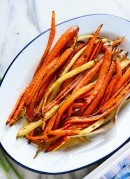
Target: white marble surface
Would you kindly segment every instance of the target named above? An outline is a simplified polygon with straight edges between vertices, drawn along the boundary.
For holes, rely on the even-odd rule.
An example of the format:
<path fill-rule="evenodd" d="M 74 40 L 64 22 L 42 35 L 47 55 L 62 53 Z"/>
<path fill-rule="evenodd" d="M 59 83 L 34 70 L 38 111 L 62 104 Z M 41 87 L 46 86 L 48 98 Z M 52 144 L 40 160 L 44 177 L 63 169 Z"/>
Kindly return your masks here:
<path fill-rule="evenodd" d="M 130 0 L 111 0 L 107 1 L 103 0 L 61 0 L 63 1 L 57 0 L 0 0 L 0 76 L 3 76 L 7 68 L 14 58 L 23 47 L 30 41 L 39 34 L 45 30 L 49 28 L 50 24 L 51 12 L 53 9 L 56 13 L 56 22 L 57 24 L 68 19 L 87 14 L 104 13 L 111 14 L 125 18 L 130 20 Z M 66 179 L 81 179 L 94 168 L 97 166 L 95 165 L 69 174 L 52 176 L 34 173 L 23 168 L 15 164 L 14 164 L 21 175 L 22 175 L 23 179 L 54 179 L 54 178 L 59 179 L 65 178 Z M 13 174 L 12 178 L 15 179 L 15 177 Z"/>

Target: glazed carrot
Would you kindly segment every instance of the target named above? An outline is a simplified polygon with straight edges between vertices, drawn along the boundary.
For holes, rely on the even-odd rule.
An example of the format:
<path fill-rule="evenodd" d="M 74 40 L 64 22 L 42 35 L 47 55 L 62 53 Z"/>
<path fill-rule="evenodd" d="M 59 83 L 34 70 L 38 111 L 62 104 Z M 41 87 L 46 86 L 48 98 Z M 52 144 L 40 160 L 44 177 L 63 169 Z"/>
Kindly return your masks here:
<path fill-rule="evenodd" d="M 58 140 L 52 144 L 47 148 L 45 152 L 56 151 L 57 150 L 62 146 L 69 140 L 69 136 L 65 136 L 67 137 L 63 137 Z"/>
<path fill-rule="evenodd" d="M 93 59 L 96 59 L 97 58 L 99 54 L 102 49 L 103 45 L 103 44 L 102 40 L 99 44 L 99 45 L 96 52 L 95 53 Z"/>
<path fill-rule="evenodd" d="M 78 108 L 82 106 L 83 104 L 83 102 L 77 102 L 76 104 L 76 102 L 73 104 L 73 108 Z"/>
<path fill-rule="evenodd" d="M 70 104 L 72 105 L 68 108 L 67 115 L 68 119 L 72 114 L 72 110 L 74 110 L 72 108 L 73 104 Z"/>
<path fill-rule="evenodd" d="M 36 144 L 37 146 L 39 144 L 40 140 L 38 139 L 36 139 L 36 137 L 30 135 L 26 135 L 25 137 L 30 143 L 30 141 Z"/>
<path fill-rule="evenodd" d="M 54 114 L 49 120 L 46 126 L 44 132 L 43 130 L 43 135 L 45 135 L 51 130 L 52 130 L 54 123 L 56 119 L 56 114 Z"/>
<path fill-rule="evenodd" d="M 115 84 L 121 80 L 122 75 L 122 71 L 120 63 L 118 59 L 115 60 L 116 68 L 116 74 L 113 78 L 108 85 L 104 95 L 99 106 L 99 110 L 101 107 L 102 106 L 110 99 L 110 98 L 113 92 L 113 90 L 115 86 Z"/>
<path fill-rule="evenodd" d="M 101 41 L 97 42 L 99 43 L 93 45 L 93 47 L 89 60 L 90 62 L 92 59 L 96 59 L 93 57 L 95 56 L 100 45 Z"/>
<path fill-rule="evenodd" d="M 103 60 L 99 74 L 96 84 L 93 91 L 89 97 L 87 99 L 82 107 L 82 113 L 84 109 L 85 111 L 85 109 L 95 98 L 101 89 L 105 79 L 110 67 L 112 58 L 112 48 L 110 47 L 108 47 L 105 52 L 103 59 Z"/>
<path fill-rule="evenodd" d="M 101 59 L 97 62 L 96 63 L 94 66 L 95 67 L 93 67 L 88 71 L 85 72 L 83 77 L 76 87 L 74 88 L 74 92 L 75 91 L 82 87 L 90 82 L 100 69 L 101 65 L 103 61 L 103 58 Z"/>
<path fill-rule="evenodd" d="M 72 114 L 73 116 L 73 108 L 79 108 L 84 104 L 82 103 L 74 103 L 72 104 L 71 105 L 68 109 L 67 114 L 68 119 L 70 117 L 71 117 Z M 77 110 L 76 109 L 76 111 L 77 111 Z"/>
<path fill-rule="evenodd" d="M 78 102 L 78 100 L 81 101 L 81 100 L 85 101 L 86 100 L 89 95 L 90 97 L 91 92 L 92 94 L 93 89 L 88 92 L 80 96 L 77 100 Z"/>
<path fill-rule="evenodd" d="M 43 78 L 47 75 L 48 67 L 50 70 L 52 66 L 53 68 L 52 60 L 54 60 L 62 49 L 68 42 L 70 40 L 75 36 L 77 35 L 78 29 L 78 28 L 74 26 L 74 27 L 69 28 L 60 38 L 57 42 L 56 44 L 51 51 L 46 60 L 43 64 L 40 69 L 36 74 L 34 78 L 27 88 L 26 91 L 25 95 L 27 96 L 26 102 L 27 106 L 30 102 L 38 87 L 42 79 Z M 51 65 L 50 63 L 51 61 Z M 47 68 L 47 72 L 46 70 Z"/>
<path fill-rule="evenodd" d="M 104 24 L 101 24 L 96 31 L 93 36 L 90 40 L 88 44 L 87 43 L 87 47 L 82 56 L 78 59 L 74 65 L 73 64 L 72 70 L 78 67 L 88 61 L 92 51 L 94 43 L 95 43 L 95 39 L 96 40 L 103 25 Z"/>
<path fill-rule="evenodd" d="M 91 83 L 81 88 L 73 93 L 63 102 L 58 111 L 57 114 L 56 120 L 54 125 L 54 129 L 56 129 L 57 128 L 60 121 L 62 115 L 65 111 L 74 101 L 74 100 L 84 93 L 87 93 L 85 92 L 89 91 L 94 87 L 95 83 L 94 81 L 93 83 Z"/>
<path fill-rule="evenodd" d="M 26 135 L 26 138 L 29 140 L 31 140 L 39 142 L 41 140 L 45 140 L 43 139 L 47 137 L 45 136 L 41 136 L 43 135 L 39 136 L 34 136 Z"/>
<path fill-rule="evenodd" d="M 77 134 L 80 130 L 75 129 L 77 130 L 66 129 L 68 130 L 56 129 L 58 130 L 53 130 L 48 132 L 49 135 L 53 135 L 62 136 L 69 135 L 69 136 Z"/>
<path fill-rule="evenodd" d="M 35 109 L 34 114 L 35 116 L 40 113 L 42 112 L 42 108 L 44 100 L 44 95 L 47 90 L 52 84 L 56 79 L 56 77 L 54 74 L 53 78 L 51 75 L 45 83 L 44 82 L 40 90 L 37 98 L 36 103 L 38 103 Z"/>
<path fill-rule="evenodd" d="M 79 30 L 78 27 L 74 26 L 70 28 L 65 31 L 61 36 L 51 51 L 47 58 L 47 61 L 51 62 L 56 56 L 57 58 L 57 56 L 59 53 L 68 42 L 76 36 L 77 36 L 78 30 Z"/>
<path fill-rule="evenodd" d="M 121 41 L 123 41 L 125 37 L 122 37 L 110 43 L 110 45 L 114 46 L 113 47 L 113 48 L 121 43 L 123 42 Z"/>
<path fill-rule="evenodd" d="M 72 130 L 72 129 L 76 130 L 77 129 L 81 130 L 79 129 L 84 129 L 85 128 L 91 124 L 93 123 L 88 122 L 90 123 L 71 123 L 73 124 L 69 123 L 66 125 L 65 125 L 61 128 L 60 129 L 64 130 L 68 129 L 66 130 L 70 129 Z"/>
<path fill-rule="evenodd" d="M 101 106 L 103 107 L 96 112 L 100 113 L 98 112 L 103 112 L 108 109 L 113 105 L 116 106 L 116 103 L 119 103 L 119 101 L 123 101 L 122 100 L 130 90 L 129 87 L 130 89 L 130 82 L 128 81 L 114 94 L 106 104 L 103 105 L 105 106 Z"/>
<path fill-rule="evenodd" d="M 96 98 L 92 102 L 84 112 L 84 113 L 82 114 L 86 116 L 92 114 L 97 107 L 97 106 L 99 103 L 106 89 L 106 87 L 115 70 L 115 62 L 113 61 L 111 65 L 110 69 L 105 79 L 101 89 L 99 93 Z"/>
<path fill-rule="evenodd" d="M 37 76 L 39 77 L 35 80 L 35 83 L 32 88 L 28 95 L 28 97 L 26 101 L 27 106 L 30 102 L 32 98 L 37 90 L 39 85 L 40 85 L 41 80 L 42 80 L 42 84 L 44 84 L 44 83 L 50 76 L 51 75 L 66 61 L 73 51 L 74 49 L 72 48 L 68 48 L 70 49 L 66 49 L 61 56 L 57 59 L 53 65 L 52 64 L 50 69 L 49 67 L 47 71 L 46 72 L 44 68 L 44 72 L 43 70 L 42 68 L 43 66 L 41 67 L 39 71 L 37 71 L 40 72 L 40 76 L 39 73 L 36 73 L 38 74 L 34 76 L 38 77 Z M 43 72 L 42 74 L 42 70 Z"/>
<path fill-rule="evenodd" d="M 64 69 L 61 75 L 62 76 L 68 72 L 78 58 L 83 52 L 86 48 L 86 46 L 84 47 L 75 54 Z M 59 91 L 60 88 L 62 84 L 62 82 L 57 85 L 57 86 L 53 91 L 51 95 L 51 97 L 50 97 L 48 102 L 52 101 L 55 97 Z M 73 79 L 72 80 L 73 82 Z"/>
<path fill-rule="evenodd" d="M 70 84 L 67 84 L 69 85 L 65 87 L 53 101 L 48 104 L 47 103 L 47 107 L 46 105 L 43 111 L 44 113 L 48 111 L 54 106 L 60 102 L 62 99 L 63 101 L 63 97 L 64 99 L 68 94 L 68 93 L 72 91 L 74 87 L 78 84 L 82 77 L 82 74 L 81 74 L 75 78 Z"/>
<path fill-rule="evenodd" d="M 123 75 L 121 79 L 117 84 L 114 89 L 113 94 L 123 85 L 126 81 L 130 79 L 130 66 L 125 73 Z"/>
<path fill-rule="evenodd" d="M 78 67 L 75 69 L 71 71 L 70 71 L 67 73 L 63 75 L 53 83 L 53 84 L 47 91 L 45 95 L 44 102 L 44 106 L 47 102 L 47 99 L 48 97 L 57 86 L 59 86 L 59 84 L 60 84 L 64 81 L 74 76 L 75 76 L 80 73 L 94 66 L 95 62 L 94 59 L 93 61 L 87 62 L 87 63 L 82 65 L 79 67 Z"/>
<path fill-rule="evenodd" d="M 31 120 L 32 122 L 34 115 L 34 109 L 36 101 L 38 94 L 37 92 L 28 106 L 27 105 L 26 112 L 26 116 L 30 122 Z"/>
<path fill-rule="evenodd" d="M 130 92 L 130 83 L 127 83 L 127 84 L 126 88 L 122 90 L 121 95 L 120 93 L 117 99 L 117 96 L 111 104 L 111 107 L 109 106 L 106 111 L 105 109 L 103 110 L 104 112 L 95 116 L 86 117 L 84 116 L 85 117 L 81 116 L 77 116 L 68 118 L 68 119 L 65 124 L 66 125 L 70 123 L 80 123 L 85 122 L 83 123 L 87 122 L 96 121 L 106 116 L 112 111 L 117 108 L 117 107 Z"/>
<path fill-rule="evenodd" d="M 25 93 L 22 93 L 18 99 L 13 109 L 13 110 L 9 116 L 7 121 L 6 124 L 8 124 L 12 125 L 14 123 L 18 116 L 17 116 L 15 115 L 17 110 L 18 110 L 18 109 L 20 105 L 21 102 L 23 104 L 22 100 L 23 102 L 23 94 Z M 18 114 L 19 116 L 19 114 L 21 111 L 20 109 Z M 15 118 L 15 116 L 16 116 L 16 117 Z"/>
<path fill-rule="evenodd" d="M 36 101 L 37 103 L 41 101 L 40 100 L 42 99 L 42 97 L 50 83 L 52 79 L 52 76 L 50 76 L 41 87 L 38 93 L 38 95 Z M 42 82 L 41 81 L 41 83 L 42 83 Z"/>
<path fill-rule="evenodd" d="M 34 75 L 35 75 L 42 65 L 45 59 L 49 52 L 54 39 L 56 30 L 55 19 L 55 13 L 56 12 L 52 11 L 51 24 L 50 34 L 49 35 L 49 39 L 44 53 L 36 70 Z"/>
<path fill-rule="evenodd" d="M 37 92 L 36 92 L 34 97 L 33 97 L 31 101 L 27 107 L 26 112 L 26 117 L 31 121 L 32 121 L 34 116 L 39 113 L 41 108 L 39 110 L 37 109 L 38 107 L 39 106 L 36 107 L 36 102 L 37 104 L 41 99 L 50 82 L 51 80 L 51 76 L 50 76 L 41 88 L 42 89 L 37 90 Z M 34 111 L 35 106 L 36 108 L 36 109 Z"/>

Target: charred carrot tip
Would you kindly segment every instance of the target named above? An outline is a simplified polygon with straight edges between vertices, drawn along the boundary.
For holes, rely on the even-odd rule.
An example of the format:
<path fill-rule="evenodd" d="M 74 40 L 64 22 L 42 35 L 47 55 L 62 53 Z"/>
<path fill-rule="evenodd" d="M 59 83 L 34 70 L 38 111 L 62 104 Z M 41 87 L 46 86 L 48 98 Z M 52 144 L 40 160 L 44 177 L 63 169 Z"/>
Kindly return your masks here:
<path fill-rule="evenodd" d="M 10 127 L 13 126 L 14 123 L 12 123 L 11 122 Z"/>
<path fill-rule="evenodd" d="M 52 11 L 52 17 L 55 17 L 55 11 Z"/>
<path fill-rule="evenodd" d="M 7 126 L 9 123 L 9 121 L 7 121 L 6 124 Z"/>
<path fill-rule="evenodd" d="M 43 152 L 46 153 L 50 151 L 46 150 Z"/>
<path fill-rule="evenodd" d="M 79 26 L 76 26 L 78 31 L 79 31 Z"/>

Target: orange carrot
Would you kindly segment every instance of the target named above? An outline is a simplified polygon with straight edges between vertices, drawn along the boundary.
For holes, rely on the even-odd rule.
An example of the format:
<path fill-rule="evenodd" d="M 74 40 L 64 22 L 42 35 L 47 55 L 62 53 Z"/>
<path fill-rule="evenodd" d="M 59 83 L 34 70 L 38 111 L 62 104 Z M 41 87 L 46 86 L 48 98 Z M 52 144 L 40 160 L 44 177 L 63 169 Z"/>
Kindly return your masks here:
<path fill-rule="evenodd" d="M 70 84 L 67 84 L 69 85 L 65 87 L 59 94 L 55 99 L 46 106 L 45 107 L 43 112 L 45 113 L 46 112 L 50 110 L 53 106 L 57 104 L 65 97 L 66 97 L 66 94 L 67 96 L 69 92 L 72 91 L 73 88 L 78 84 L 82 77 L 82 74 L 81 74 L 75 78 Z"/>
<path fill-rule="evenodd" d="M 116 68 L 116 74 L 113 78 L 108 85 L 104 95 L 99 106 L 100 109 L 102 105 L 103 106 L 110 98 L 112 96 L 113 90 L 115 86 L 116 82 L 120 81 L 122 76 L 122 71 L 120 63 L 118 59 L 115 60 Z"/>
<path fill-rule="evenodd" d="M 97 51 L 96 51 L 94 56 L 93 59 L 96 59 L 98 56 L 101 50 L 102 50 L 103 44 L 104 43 L 100 42 L 98 47 Z"/>
<path fill-rule="evenodd" d="M 18 99 L 13 109 L 13 110 L 9 116 L 7 121 L 6 124 L 10 123 L 8 124 L 12 125 L 13 124 L 18 116 L 16 116 L 16 110 L 17 112 L 21 102 L 23 104 L 22 100 L 23 102 L 23 94 L 25 93 L 22 93 Z M 20 109 L 18 114 L 19 116 L 19 112 L 20 113 L 22 109 Z M 15 116 L 17 117 L 14 117 Z"/>
<path fill-rule="evenodd" d="M 64 136 L 66 137 L 63 137 L 58 140 L 52 144 L 47 148 L 45 152 L 49 152 L 54 150 L 59 147 L 65 143 L 69 140 L 69 136 Z"/>
<path fill-rule="evenodd" d="M 49 52 L 54 39 L 56 30 L 55 19 L 55 13 L 56 12 L 52 11 L 51 26 L 49 37 L 49 39 L 44 53 L 36 70 L 34 75 L 35 77 L 35 75 L 42 65 L 45 59 Z"/>
<path fill-rule="evenodd" d="M 47 123 L 47 124 L 43 132 L 43 135 L 47 135 L 48 132 L 52 130 L 54 123 L 56 119 L 56 114 L 54 114 L 49 120 Z"/>
<path fill-rule="evenodd" d="M 59 53 L 67 43 L 77 35 L 78 31 L 78 27 L 74 26 L 70 28 L 66 31 L 64 32 L 66 33 L 63 33 L 53 48 L 47 58 L 47 61 L 50 62 L 55 58 L 56 58 Z"/>
<path fill-rule="evenodd" d="M 98 49 L 100 45 L 100 43 L 103 43 L 99 41 L 97 44 L 94 44 L 93 49 L 90 56 L 89 61 L 93 60 L 95 55 L 96 54 Z"/>
<path fill-rule="evenodd" d="M 113 102 L 110 104 L 109 101 L 108 101 L 107 105 L 109 104 L 111 105 L 109 105 L 109 107 L 107 106 L 107 111 L 106 109 L 103 109 L 103 111 L 98 111 L 98 113 L 95 113 L 99 115 L 87 117 L 83 116 L 77 116 L 68 118 L 65 124 L 63 125 L 66 125 L 70 123 L 76 123 L 89 122 L 96 121 L 106 116 L 112 111 L 118 107 L 118 106 L 123 100 L 130 92 L 130 82 L 128 83 L 127 84 L 126 89 L 125 87 L 122 91 L 119 95 L 119 96 L 114 99 L 114 101 L 113 100 L 112 98 L 112 100 Z M 104 113 L 101 113 L 102 112 Z"/>
<path fill-rule="evenodd" d="M 88 84 L 88 85 L 81 88 L 73 93 L 63 102 L 58 111 L 57 114 L 56 120 L 54 125 L 54 129 L 56 129 L 57 128 L 60 121 L 62 115 L 65 111 L 74 101 L 74 100 L 84 93 L 87 93 L 85 92 L 89 91 L 94 87 L 95 83 L 93 82 L 94 83 Z"/>
<path fill-rule="evenodd" d="M 26 112 L 26 116 L 30 122 L 31 120 L 32 122 L 34 115 L 34 109 L 36 101 L 38 94 L 37 92 L 28 106 L 27 105 Z"/>
<path fill-rule="evenodd" d="M 84 112 L 83 115 L 87 116 L 88 115 L 92 114 L 96 108 L 100 101 L 106 89 L 106 87 L 109 81 L 113 74 L 115 69 L 115 65 L 114 60 L 111 65 L 110 69 L 105 79 L 101 89 L 99 93 L 96 98 L 92 102 Z"/>
<path fill-rule="evenodd" d="M 126 81 L 130 79 L 130 66 L 123 75 L 121 79 L 117 84 L 114 89 L 113 94 L 123 85 Z"/>
<path fill-rule="evenodd" d="M 50 68 L 48 68 L 47 72 L 44 68 L 44 70 L 42 69 L 43 65 L 37 73 L 38 74 L 34 76 L 36 76 L 36 80 L 34 80 L 35 84 L 33 86 L 31 90 L 28 94 L 28 96 L 26 100 L 26 104 L 28 105 L 33 97 L 39 86 L 42 79 L 42 86 L 46 80 L 62 65 L 68 58 L 70 56 L 74 49 L 72 48 L 68 48 L 70 49 L 66 49 L 64 53 L 63 51 L 63 54 L 57 59 L 53 65 L 52 67 L 52 64 Z M 40 71 L 40 75 L 39 73 Z"/>
<path fill-rule="evenodd" d="M 65 125 L 61 128 L 60 129 L 64 130 L 68 129 L 66 130 L 72 130 L 73 129 L 75 130 L 80 129 L 78 130 L 82 129 L 83 129 L 87 127 L 91 124 L 93 123 L 91 122 L 92 123 L 88 122 L 90 123 L 69 123 L 66 125 Z"/>
<path fill-rule="evenodd" d="M 83 77 L 80 81 L 76 86 L 73 91 L 75 91 L 82 87 L 90 82 L 100 69 L 101 65 L 103 61 L 103 58 L 99 60 L 94 66 L 95 67 L 93 67 L 89 70 L 84 73 Z"/>
<path fill-rule="evenodd" d="M 88 61 L 92 51 L 94 43 L 95 43 L 95 39 L 96 40 L 103 25 L 104 24 L 101 24 L 96 31 L 93 36 L 90 40 L 87 45 L 87 47 L 85 51 L 83 53 L 75 63 L 72 67 L 72 70 L 87 62 Z"/>
<path fill-rule="evenodd" d="M 126 93 L 127 95 L 130 90 L 129 87 L 130 89 L 130 83 L 128 80 L 115 94 L 111 97 L 109 101 L 102 106 L 102 108 L 97 111 L 98 113 L 101 112 L 99 113 L 103 112 L 108 109 L 113 105 L 116 106 L 116 103 L 119 103 L 120 100 L 121 102 L 124 97 L 125 95 L 126 97 Z"/>
<path fill-rule="evenodd" d="M 52 76 L 50 76 L 41 87 L 38 93 L 38 95 L 36 101 L 37 103 L 40 102 L 41 99 L 46 90 L 49 85 L 52 78 Z M 42 82 L 41 81 L 41 83 L 42 83 Z"/>
<path fill-rule="evenodd" d="M 112 58 L 112 48 L 110 47 L 108 47 L 105 52 L 103 59 L 103 60 L 99 74 L 96 84 L 93 91 L 89 97 L 87 99 L 82 107 L 81 111 L 82 109 L 82 113 L 86 108 L 95 98 L 101 89 L 105 79 L 110 67 Z"/>

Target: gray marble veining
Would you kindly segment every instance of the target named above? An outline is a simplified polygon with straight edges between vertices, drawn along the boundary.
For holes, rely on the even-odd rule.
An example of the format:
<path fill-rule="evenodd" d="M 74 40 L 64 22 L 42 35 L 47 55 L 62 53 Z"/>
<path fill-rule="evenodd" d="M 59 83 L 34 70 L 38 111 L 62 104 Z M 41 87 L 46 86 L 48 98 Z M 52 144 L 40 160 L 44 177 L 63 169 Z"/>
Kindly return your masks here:
<path fill-rule="evenodd" d="M 111 0 L 107 1 L 101 0 L 96 1 L 94 0 L 86 0 L 82 1 L 78 0 L 73 0 L 69 1 L 63 0 L 62 1 L 58 0 L 53 1 L 41 0 L 20 0 L 22 1 L 14 0 L 0 0 L 0 59 L 0 76 L 2 77 L 9 65 L 22 48 L 30 41 L 44 30 L 48 29 L 50 25 L 50 21 L 51 11 L 55 9 L 56 15 L 56 20 L 57 24 L 68 19 L 86 14 L 101 13 L 113 14 L 130 20 L 130 13 L 129 9 L 130 5 L 130 0 Z M 94 169 L 97 165 L 93 165 L 90 167 L 74 172 L 68 174 L 60 175 L 47 175 L 35 173 L 21 167 L 12 161 L 11 161 L 17 169 L 24 179 L 80 179 L 87 175 L 90 171 Z M 12 174 L 12 178 L 15 179 L 15 175 Z"/>

